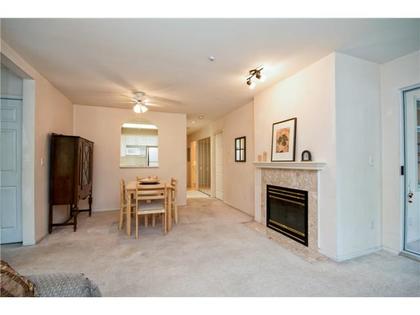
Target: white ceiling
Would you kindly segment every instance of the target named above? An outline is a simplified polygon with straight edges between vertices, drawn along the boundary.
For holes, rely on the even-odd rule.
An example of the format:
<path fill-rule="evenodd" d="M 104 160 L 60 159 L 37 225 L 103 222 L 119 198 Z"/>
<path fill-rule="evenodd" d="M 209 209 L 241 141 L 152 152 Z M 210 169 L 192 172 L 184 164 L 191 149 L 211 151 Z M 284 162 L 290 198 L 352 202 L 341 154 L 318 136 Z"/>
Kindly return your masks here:
<path fill-rule="evenodd" d="M 135 91 L 144 91 L 149 94 L 174 100 L 174 104 L 155 109 L 161 111 L 188 113 L 190 132 L 204 124 L 250 101 L 253 95 L 273 83 L 294 73 L 335 50 L 379 63 L 383 63 L 416 50 L 420 49 L 420 19 L 213 19 L 1 19 L 1 37 L 16 50 L 75 104 L 131 108 L 126 96 Z M 244 83 L 249 69 L 265 64 L 268 80 L 251 92 Z M 207 59 L 211 54 L 217 58 L 213 63 Z M 197 120 L 198 114 L 205 114 L 205 120 Z M 191 125 L 192 120 L 198 121 Z"/>

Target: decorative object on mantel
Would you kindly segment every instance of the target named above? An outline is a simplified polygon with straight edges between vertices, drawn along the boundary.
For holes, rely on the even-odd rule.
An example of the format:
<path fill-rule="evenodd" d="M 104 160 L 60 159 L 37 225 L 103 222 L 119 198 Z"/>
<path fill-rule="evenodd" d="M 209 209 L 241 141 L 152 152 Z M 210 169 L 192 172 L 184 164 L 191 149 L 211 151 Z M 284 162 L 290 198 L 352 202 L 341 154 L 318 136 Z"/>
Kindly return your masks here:
<path fill-rule="evenodd" d="M 262 160 L 262 156 L 260 155 L 259 154 L 257 158 L 258 162 L 261 162 Z"/>
<path fill-rule="evenodd" d="M 266 162 L 267 160 L 267 153 L 265 150 L 263 153 L 263 161 Z"/>
<path fill-rule="evenodd" d="M 301 161 L 312 161 L 312 159 L 311 152 L 307 150 L 304 150 L 301 155 Z"/>
<path fill-rule="evenodd" d="M 271 162 L 286 162 L 295 161 L 296 141 L 296 130 L 297 118 L 290 119 L 274 123 L 272 129 L 272 147 Z"/>
<path fill-rule="evenodd" d="M 246 162 L 246 137 L 244 136 L 242 137 L 235 138 L 235 162 Z"/>

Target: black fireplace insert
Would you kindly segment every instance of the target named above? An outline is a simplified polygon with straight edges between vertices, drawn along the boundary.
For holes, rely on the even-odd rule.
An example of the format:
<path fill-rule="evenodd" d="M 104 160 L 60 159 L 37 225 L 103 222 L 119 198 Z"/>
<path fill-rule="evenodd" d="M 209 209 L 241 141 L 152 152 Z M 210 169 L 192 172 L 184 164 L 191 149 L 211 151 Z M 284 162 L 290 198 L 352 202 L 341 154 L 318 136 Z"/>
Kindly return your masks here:
<path fill-rule="evenodd" d="M 267 227 L 268 227 L 308 247 L 308 192 L 300 190 L 276 186 L 271 185 L 267 185 Z"/>

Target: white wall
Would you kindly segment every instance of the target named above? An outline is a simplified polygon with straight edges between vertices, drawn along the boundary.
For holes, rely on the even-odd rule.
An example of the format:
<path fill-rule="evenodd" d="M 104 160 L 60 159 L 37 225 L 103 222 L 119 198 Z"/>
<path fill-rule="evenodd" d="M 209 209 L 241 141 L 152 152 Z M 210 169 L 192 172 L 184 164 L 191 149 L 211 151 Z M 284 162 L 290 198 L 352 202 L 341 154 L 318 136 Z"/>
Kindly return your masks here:
<path fill-rule="evenodd" d="M 337 230 L 338 234 L 337 253 L 337 260 L 347 259 L 380 249 L 381 243 L 381 149 L 380 76 L 379 64 L 342 54 L 337 53 L 335 70 L 336 100 L 336 136 L 337 164 L 336 168 L 337 190 Z"/>
<path fill-rule="evenodd" d="M 30 221 L 31 225 L 35 219 L 35 228 L 30 230 L 30 235 L 24 235 L 24 244 L 31 244 L 43 238 L 48 233 L 48 180 L 49 148 L 48 135 L 52 132 L 67 134 L 72 134 L 73 114 L 72 103 L 57 89 L 15 51 L 6 43 L 2 39 L 1 44 L 1 53 L 30 79 L 23 82 L 24 99 L 23 103 L 24 111 L 23 118 L 24 122 L 23 139 L 24 150 L 27 149 L 29 155 L 23 157 L 23 163 L 25 164 L 29 158 L 35 166 L 30 168 L 34 175 L 23 174 L 23 176 L 34 182 L 25 185 L 25 189 L 34 191 L 27 195 L 33 195 L 33 200 L 27 200 L 23 204 L 35 205 Z M 25 101 L 25 89 L 28 93 L 28 99 Z M 34 152 L 29 151 L 28 148 L 32 148 Z M 22 182 L 27 182 L 24 178 Z M 27 130 L 28 127 L 33 130 Z M 42 159 L 43 165 L 40 164 Z"/>
<path fill-rule="evenodd" d="M 178 203 L 182 205 L 186 203 L 186 115 L 154 112 L 149 112 L 140 115 L 135 113 L 130 109 L 124 109 L 78 105 L 74 105 L 74 134 L 88 139 L 94 142 L 93 194 L 93 210 L 114 210 L 119 208 L 119 181 L 122 177 L 127 181 L 135 180 L 136 176 L 143 176 L 156 175 L 166 181 L 173 177 L 179 180 Z M 127 122 L 149 122 L 158 126 L 159 140 L 159 168 L 120 168 L 120 150 L 121 128 L 122 124 Z"/>
<path fill-rule="evenodd" d="M 223 194 L 224 202 L 252 216 L 254 215 L 254 167 L 252 163 L 254 162 L 254 135 L 253 131 L 254 119 L 253 102 L 242 106 L 226 115 L 222 118 L 215 121 L 196 132 L 188 136 L 188 143 L 202 139 L 207 137 L 211 137 L 211 154 L 212 160 L 211 165 L 212 171 L 211 186 L 212 196 L 215 196 L 215 171 L 215 135 L 220 132 L 223 132 L 223 153 L 224 157 L 223 166 L 223 184 L 224 190 Z M 234 138 L 246 136 L 247 156 L 246 163 L 234 161 Z"/>
<path fill-rule="evenodd" d="M 330 257 L 336 257 L 337 251 L 336 187 L 336 134 L 335 113 L 335 55 L 331 54 L 290 77 L 257 94 L 254 99 L 254 106 L 255 140 L 255 156 L 266 151 L 269 159 L 271 155 L 272 123 L 297 117 L 297 132 L 296 161 L 300 160 L 302 150 L 311 150 L 313 160 L 327 163 L 326 168 L 321 172 L 319 192 L 321 197 L 318 204 L 319 212 L 319 241 L 320 251 Z"/>
<path fill-rule="evenodd" d="M 381 78 L 381 102 L 382 124 L 382 205 L 383 209 L 382 214 L 382 240 L 384 248 L 394 252 L 398 252 L 402 250 L 403 231 L 403 209 L 402 190 L 403 178 L 400 174 L 400 166 L 402 163 L 402 114 L 401 89 L 420 83 L 420 51 L 419 51 L 384 64 L 380 66 Z"/>

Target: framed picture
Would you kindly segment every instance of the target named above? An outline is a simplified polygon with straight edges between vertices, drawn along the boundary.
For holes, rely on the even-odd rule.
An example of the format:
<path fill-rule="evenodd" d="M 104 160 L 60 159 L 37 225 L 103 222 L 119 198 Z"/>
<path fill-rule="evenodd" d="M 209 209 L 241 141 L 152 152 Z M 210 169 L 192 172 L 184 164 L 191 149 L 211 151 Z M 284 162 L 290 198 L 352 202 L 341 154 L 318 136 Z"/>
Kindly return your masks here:
<path fill-rule="evenodd" d="M 272 129 L 272 147 L 271 162 L 278 162 L 295 161 L 296 137 L 296 127 L 297 119 L 295 118 L 290 119 L 274 123 Z"/>
<path fill-rule="evenodd" d="M 246 137 L 244 136 L 242 137 L 235 138 L 235 162 L 246 162 Z"/>

